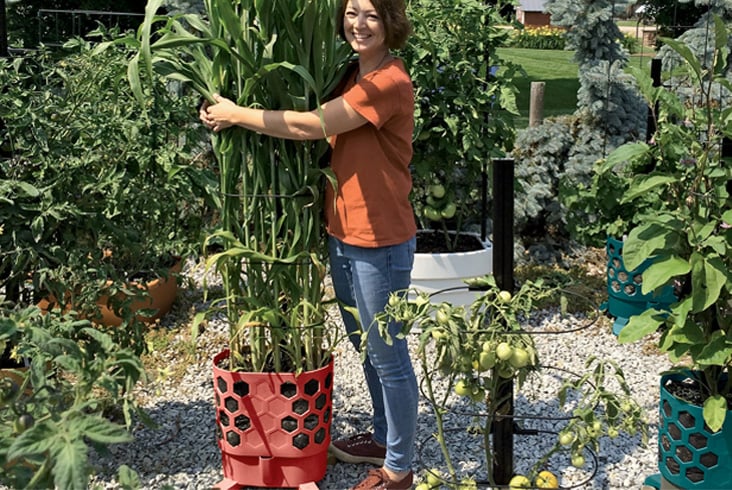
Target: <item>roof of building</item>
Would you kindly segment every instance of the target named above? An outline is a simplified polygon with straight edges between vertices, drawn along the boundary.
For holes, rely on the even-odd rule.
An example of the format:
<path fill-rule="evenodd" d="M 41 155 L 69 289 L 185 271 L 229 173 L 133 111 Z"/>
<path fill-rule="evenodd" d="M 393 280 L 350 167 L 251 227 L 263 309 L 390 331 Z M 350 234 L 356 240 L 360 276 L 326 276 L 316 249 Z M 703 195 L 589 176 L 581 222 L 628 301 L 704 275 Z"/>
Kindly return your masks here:
<path fill-rule="evenodd" d="M 545 0 L 519 0 L 519 8 L 525 12 L 544 12 L 545 10 L 544 3 L 545 5 Z"/>

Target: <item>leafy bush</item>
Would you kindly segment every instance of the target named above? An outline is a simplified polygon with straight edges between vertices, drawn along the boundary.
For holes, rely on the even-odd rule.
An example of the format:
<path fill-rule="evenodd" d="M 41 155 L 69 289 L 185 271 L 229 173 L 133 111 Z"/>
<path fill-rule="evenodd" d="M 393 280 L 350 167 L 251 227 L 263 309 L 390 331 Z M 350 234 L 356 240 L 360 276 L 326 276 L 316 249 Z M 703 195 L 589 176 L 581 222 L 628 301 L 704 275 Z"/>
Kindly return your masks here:
<path fill-rule="evenodd" d="M 452 250 L 453 244 L 446 230 L 463 231 L 470 225 L 480 223 L 480 197 L 479 186 L 481 170 L 492 158 L 503 157 L 513 143 L 514 132 L 511 113 L 516 114 L 515 91 L 511 80 L 518 69 L 515 65 L 498 57 L 496 48 L 505 42 L 508 31 L 498 26 L 503 23 L 496 8 L 477 0 L 456 2 L 449 0 L 420 0 L 409 3 L 409 14 L 414 26 L 414 32 L 402 55 L 410 72 L 416 91 L 412 201 L 422 229 L 436 227 L 445 230 L 445 250 Z M 456 241 L 459 234 L 452 234 Z"/>
<path fill-rule="evenodd" d="M 566 45 L 565 30 L 556 27 L 548 26 L 542 26 L 540 27 L 527 27 L 513 32 L 510 38 L 510 46 L 518 48 L 533 49 L 545 49 L 564 50 Z"/>
<path fill-rule="evenodd" d="M 108 279 L 126 281 L 140 271 L 165 271 L 170 264 L 159 261 L 170 254 L 185 256 L 198 252 L 204 235 L 207 201 L 212 203 L 212 175 L 203 160 L 196 161 L 193 153 L 198 151 L 200 125 L 190 125 L 195 116 L 195 99 L 170 92 L 159 82 L 154 89 L 155 97 L 143 111 L 136 103 L 125 77 L 130 51 L 122 49 L 95 50 L 90 44 L 74 42 L 63 56 L 46 51 L 28 54 L 25 58 L 0 60 L 0 103 L 5 109 L 0 137 L 4 154 L 0 157 L 0 187 L 5 191 L 0 201 L 0 222 L 5 226 L 0 238 L 0 286 L 5 286 L 9 299 L 17 300 L 22 285 L 30 277 L 36 295 L 51 291 L 59 299 L 70 291 L 95 299 Z M 38 298 L 25 298 L 27 304 Z"/>
<path fill-rule="evenodd" d="M 554 23 L 567 28 L 568 47 L 575 50 L 575 61 L 579 64 L 580 86 L 578 93 L 578 109 L 572 118 L 549 118 L 541 125 L 528 128 L 518 134 L 513 154 L 517 162 L 517 176 L 531 176 L 520 192 L 517 226 L 523 236 L 545 236 L 548 231 L 561 238 L 571 237 L 581 243 L 599 245 L 606 237 L 606 223 L 586 193 L 592 183 L 594 163 L 619 145 L 644 135 L 647 110 L 631 77 L 624 72 L 627 55 L 617 41 L 622 37 L 612 18 L 612 4 L 608 1 L 579 4 L 570 0 L 551 0 L 546 4 Z M 541 186 L 535 189 L 531 187 L 532 179 L 539 179 Z"/>
<path fill-rule="evenodd" d="M 103 452 L 106 445 L 132 440 L 128 430 L 134 414 L 148 420 L 136 405 L 131 395 L 132 389 L 144 374 L 140 359 L 130 350 L 119 346 L 106 334 L 94 328 L 88 321 L 78 320 L 73 316 L 60 316 L 55 313 L 43 314 L 35 307 L 0 311 L 0 347 L 11 345 L 14 358 L 30 360 L 28 369 L 14 369 L 11 377 L 6 373 L 0 375 L 0 465 L 0 484 L 12 488 L 86 488 L 93 469 L 87 458 L 91 447 Z M 110 420 L 106 413 L 112 407 L 119 408 L 124 417 L 124 423 Z"/>

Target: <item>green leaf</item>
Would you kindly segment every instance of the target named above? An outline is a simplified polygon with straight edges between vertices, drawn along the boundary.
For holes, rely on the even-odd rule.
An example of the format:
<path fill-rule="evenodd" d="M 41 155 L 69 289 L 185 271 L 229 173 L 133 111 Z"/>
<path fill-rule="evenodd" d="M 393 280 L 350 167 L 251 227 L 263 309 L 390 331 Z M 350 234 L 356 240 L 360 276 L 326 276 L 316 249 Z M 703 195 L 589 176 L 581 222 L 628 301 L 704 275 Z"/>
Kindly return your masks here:
<path fill-rule="evenodd" d="M 80 435 L 74 438 L 57 438 L 57 444 L 53 446 L 52 457 L 55 461 L 53 470 L 55 487 L 61 489 L 79 489 L 86 488 L 88 484 L 88 474 L 89 470 L 87 456 L 88 448 Z"/>
<path fill-rule="evenodd" d="M 649 176 L 640 176 L 635 178 L 621 200 L 621 203 L 627 203 L 638 197 L 643 197 L 650 191 L 656 188 L 675 182 L 678 178 L 671 176 L 651 175 Z"/>
<path fill-rule="evenodd" d="M 663 312 L 655 309 L 649 309 L 638 315 L 631 316 L 628 323 L 623 327 L 618 336 L 619 343 L 628 343 L 636 341 L 655 331 L 664 323 L 663 316 Z"/>
<path fill-rule="evenodd" d="M 721 291 L 725 284 L 727 279 L 727 270 L 723 260 L 719 257 L 715 256 L 708 258 L 698 253 L 693 253 L 690 260 L 692 268 L 692 280 L 693 312 L 699 312 L 705 310 L 717 302 Z"/>
<path fill-rule="evenodd" d="M 42 455 L 51 449 L 56 442 L 57 432 L 57 425 L 47 422 L 38 422 L 15 439 L 10 446 L 7 453 L 7 459 L 11 460 L 25 456 L 32 455 Z"/>
<path fill-rule="evenodd" d="M 668 256 L 654 261 L 642 274 L 643 278 L 642 289 L 643 294 L 647 294 L 654 291 L 658 288 L 666 285 L 670 282 L 672 278 L 684 275 L 691 271 L 691 266 L 688 261 L 676 256 Z"/>
<path fill-rule="evenodd" d="M 627 270 L 631 271 L 636 269 L 645 261 L 652 258 L 659 253 L 663 253 L 670 248 L 669 243 L 672 239 L 670 231 L 664 226 L 655 222 L 651 222 L 637 227 L 630 231 L 629 235 L 623 245 L 623 261 Z"/>
<path fill-rule="evenodd" d="M 600 172 L 603 173 L 616 168 L 616 167 L 625 165 L 628 162 L 634 161 L 646 154 L 650 148 L 646 143 L 642 142 L 636 143 L 627 143 L 617 148 L 609 154 L 604 164 L 599 167 Z"/>
<path fill-rule="evenodd" d="M 725 420 L 727 409 L 727 403 L 725 398 L 721 395 L 717 394 L 708 398 L 704 403 L 703 412 L 703 416 L 706 423 L 713 432 L 719 431 L 722 427 Z"/>
<path fill-rule="evenodd" d="M 85 416 L 82 420 L 75 421 L 74 428 L 80 434 L 93 441 L 105 444 L 122 443 L 131 441 L 133 438 L 124 427 L 114 423 L 100 416 Z"/>

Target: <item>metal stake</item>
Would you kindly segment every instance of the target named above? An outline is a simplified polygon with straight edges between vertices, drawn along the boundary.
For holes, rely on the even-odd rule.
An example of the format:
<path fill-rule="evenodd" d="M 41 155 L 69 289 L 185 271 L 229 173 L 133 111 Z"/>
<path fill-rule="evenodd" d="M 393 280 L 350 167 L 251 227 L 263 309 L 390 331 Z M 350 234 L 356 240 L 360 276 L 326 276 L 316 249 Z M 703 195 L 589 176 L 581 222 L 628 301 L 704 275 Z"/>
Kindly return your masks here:
<path fill-rule="evenodd" d="M 493 272 L 498 288 L 514 293 L 513 231 L 514 211 L 514 160 L 507 158 L 493 160 Z M 513 379 L 506 379 L 498 386 L 498 400 L 505 400 L 496 409 L 496 418 L 493 424 L 493 478 L 496 484 L 504 485 L 508 484 L 513 475 L 513 459 L 514 455 L 513 438 L 514 388 Z"/>

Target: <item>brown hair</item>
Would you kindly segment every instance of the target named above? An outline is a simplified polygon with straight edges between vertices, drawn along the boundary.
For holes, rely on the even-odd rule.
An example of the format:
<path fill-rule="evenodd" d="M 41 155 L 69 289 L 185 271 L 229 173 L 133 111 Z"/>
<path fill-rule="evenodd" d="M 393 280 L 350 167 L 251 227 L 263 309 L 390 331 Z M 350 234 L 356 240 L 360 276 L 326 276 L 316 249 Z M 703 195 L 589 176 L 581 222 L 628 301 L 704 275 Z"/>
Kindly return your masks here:
<path fill-rule="evenodd" d="M 411 32 L 411 24 L 406 14 L 406 6 L 404 0 L 370 0 L 383 22 L 385 31 L 385 40 L 386 44 L 389 49 L 400 49 L 404 46 Z M 346 6 L 349 0 L 342 0 L 338 10 L 339 34 L 345 40 L 345 33 L 343 27 L 343 19 L 345 15 Z"/>

